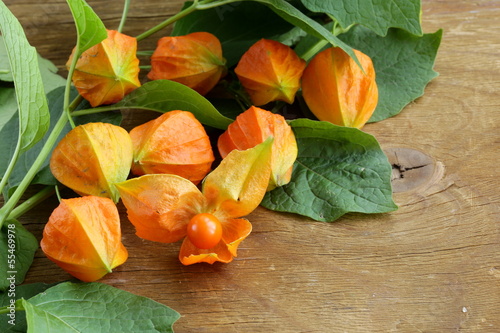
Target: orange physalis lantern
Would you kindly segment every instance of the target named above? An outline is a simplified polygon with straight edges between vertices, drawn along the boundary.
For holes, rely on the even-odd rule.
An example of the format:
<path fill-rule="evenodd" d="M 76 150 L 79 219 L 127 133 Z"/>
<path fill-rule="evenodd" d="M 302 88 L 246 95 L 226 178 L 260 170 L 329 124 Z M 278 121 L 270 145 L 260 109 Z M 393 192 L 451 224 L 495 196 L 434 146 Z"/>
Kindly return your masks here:
<path fill-rule="evenodd" d="M 109 198 L 91 196 L 69 199 L 63 199 L 58 207 L 54 210 L 45 226 L 41 243 L 41 248 L 48 258 L 74 277 L 86 282 L 96 281 L 126 261 L 128 257 L 128 253 L 121 241 L 121 233 L 119 215 L 116 206 Z"/>
<path fill-rule="evenodd" d="M 302 79 L 302 86 L 303 96 L 309 108 L 319 120 L 328 121 L 337 125 L 358 128 L 362 128 L 372 115 L 378 103 L 378 90 L 375 78 L 375 72 L 372 61 L 368 56 L 357 50 L 353 50 L 363 69 L 363 71 L 352 58 L 339 47 L 333 47 L 318 53 L 310 62 L 304 72 Z"/>
<path fill-rule="evenodd" d="M 228 126 L 228 129 L 219 137 L 218 144 L 218 148 L 220 153 L 223 158 L 234 149 L 243 150 L 253 147 L 271 137 L 275 139 L 272 147 L 271 174 L 268 191 L 280 186 L 287 184 L 290 180 L 294 163 L 298 154 L 298 150 L 296 140 L 293 132 L 291 128 L 287 123 L 283 116 L 253 106 L 238 116 L 234 122 Z"/>
<path fill-rule="evenodd" d="M 131 138 L 127 131 L 121 127 L 107 123 L 88 123 L 76 127 L 66 134 L 53 151 L 50 161 L 50 168 L 52 173 L 57 180 L 81 195 L 93 195 L 111 198 L 116 203 L 119 199 L 119 194 L 113 184 L 126 180 L 129 174 L 133 155 Z"/>
<path fill-rule="evenodd" d="M 153 120 L 134 128 L 130 132 L 134 150 L 134 158 L 132 168 L 132 172 L 136 175 L 159 173 L 177 174 L 197 184 L 203 179 L 210 170 L 214 157 L 209 138 L 202 124 L 196 119 L 192 113 L 184 111 L 170 111 Z"/>
<path fill-rule="evenodd" d="M 123 34 L 114 30 L 108 30 L 108 37 L 100 43 L 85 51 L 78 60 L 72 79 L 73 83 L 81 95 L 94 107 L 104 104 L 110 104 L 118 102 L 126 95 L 141 85 L 138 77 L 140 69 L 139 66 L 139 61 L 136 55 L 137 47 L 137 42 L 135 38 Z M 68 69 L 72 61 L 74 54 L 72 54 L 69 59 L 66 65 Z"/>
<path fill-rule="evenodd" d="M 299 58 L 295 52 L 288 46 L 276 41 L 265 39 L 264 38 L 252 45 L 248 51 L 244 53 L 235 69 L 235 71 L 242 85 L 249 95 L 254 105 L 258 106 L 266 104 L 273 101 L 280 100 L 292 104 L 296 93 L 300 87 L 300 79 L 306 64 L 304 60 Z"/>
<path fill-rule="evenodd" d="M 249 221 L 240 217 L 250 214 L 260 204 L 269 182 L 272 138 L 255 147 L 244 151 L 233 151 L 222 161 L 220 165 L 205 178 L 201 191 L 191 182 L 179 176 L 170 174 L 149 174 L 117 184 L 130 221 L 135 226 L 137 235 L 142 238 L 154 241 L 170 243 L 184 239 L 179 254 L 180 261 L 186 265 L 202 262 L 213 263 L 217 261 L 228 263 L 236 256 L 239 244 L 250 234 L 252 227 Z"/>
<path fill-rule="evenodd" d="M 225 61 L 222 55 L 222 49 L 221 44 L 217 37 L 212 34 L 205 32 L 196 32 L 184 36 L 170 37 L 164 37 L 159 40 L 157 47 L 151 58 L 151 64 L 152 68 L 147 77 L 152 80 L 166 79 L 178 82 L 187 86 L 193 89 L 202 95 L 207 94 L 219 81 L 222 76 L 226 74 Z"/>

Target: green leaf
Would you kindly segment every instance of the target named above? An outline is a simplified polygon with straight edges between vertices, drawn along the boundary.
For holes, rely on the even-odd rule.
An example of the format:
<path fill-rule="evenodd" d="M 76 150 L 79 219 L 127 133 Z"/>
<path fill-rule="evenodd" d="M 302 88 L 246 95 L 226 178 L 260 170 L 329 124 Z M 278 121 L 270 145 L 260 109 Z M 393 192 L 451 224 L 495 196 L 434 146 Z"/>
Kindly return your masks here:
<path fill-rule="evenodd" d="M 0 87 L 0 103 L 1 107 L 0 116 L 0 132 L 6 124 L 10 119 L 16 113 L 17 109 L 17 104 L 15 91 L 15 87 Z M 2 160 L 4 155 L 2 153 Z M 16 136 L 13 137 L 16 138 Z M 3 172 L 0 173 L 3 174 Z"/>
<path fill-rule="evenodd" d="M 291 25 L 282 19 L 270 9 L 266 8 L 259 4 L 248 2 L 237 2 L 210 9 L 194 12 L 176 22 L 172 34 L 174 36 L 180 36 L 195 32 L 205 31 L 214 34 L 221 42 L 223 50 L 223 54 L 227 61 L 226 65 L 230 67 L 236 64 L 249 47 L 262 38 L 273 39 L 291 29 Z M 190 6 L 193 2 L 186 2 L 184 8 Z"/>
<path fill-rule="evenodd" d="M 11 283 L 19 284 L 23 281 L 28 270 L 32 263 L 35 252 L 38 248 L 38 240 L 18 222 L 14 220 L 5 222 L 0 231 L 0 259 L 4 268 L 0 270 L 0 291 L 4 291 L 9 288 Z M 14 276 L 13 280 L 9 279 Z"/>
<path fill-rule="evenodd" d="M 251 0 L 265 5 L 272 9 L 277 14 L 290 23 L 300 28 L 309 34 L 321 39 L 323 39 L 335 46 L 341 47 L 348 55 L 357 60 L 351 47 L 327 30 L 320 24 L 309 17 L 285 0 Z"/>
<path fill-rule="evenodd" d="M 46 136 L 31 149 L 21 155 L 10 177 L 4 194 L 7 199 L 10 195 L 20 183 L 35 160 L 43 147 L 48 136 Z M 51 120 L 50 129 L 51 131 L 63 111 L 64 99 L 64 87 L 60 87 L 50 92 L 47 96 L 50 106 Z M 107 122 L 117 125 L 121 124 L 122 116 L 120 112 L 108 112 L 76 117 L 75 120 L 75 125 L 85 124 L 91 122 Z M 10 153 L 15 148 L 14 143 L 8 138 L 16 131 L 17 121 L 17 115 L 14 115 L 9 124 L 0 131 L 0 148 Z M 30 184 L 56 185 L 57 183 L 50 170 L 49 164 L 50 156 L 49 156 L 40 169 L 40 170 Z M 72 129 L 68 123 L 60 134 L 58 141 Z M 76 89 L 71 89 L 71 100 L 77 96 Z M 89 104 L 85 102 L 77 109 L 88 108 Z M 0 172 L 3 164 L 0 161 Z"/>
<path fill-rule="evenodd" d="M 7 81 L 12 83 L 13 79 L 10 66 L 6 48 L 4 42 L 3 43 L 3 38 L 0 34 L 0 81 Z"/>
<path fill-rule="evenodd" d="M 58 69 L 52 62 L 38 55 L 38 64 L 42 78 L 44 89 L 46 94 L 56 88 L 65 85 L 66 81 L 63 77 L 57 74 Z M 2 35 L 0 37 L 0 80 L 12 82 L 13 79 L 8 59 L 7 51 L 4 44 Z M 1 74 L 3 69 L 7 70 L 8 74 Z M 0 105 L 4 105 L 2 102 Z M 2 112 L 3 114 L 3 107 Z"/>
<path fill-rule="evenodd" d="M 2 153 L 0 156 L 0 175 L 4 175 L 15 148 L 17 135 L 19 118 L 16 114 L 18 108 L 17 104 L 15 88 L 9 83 L 5 83 L 0 86 L 0 103 L 1 107 L 0 116 L 0 150 Z M 57 74 L 57 67 L 50 61 L 38 55 L 38 62 L 42 77 L 44 88 L 46 94 L 58 87 L 64 86 L 66 82 L 64 78 Z M 0 60 L 7 59 L 7 53 L 3 41 L 3 37 L 0 35 Z M 10 66 L 7 61 L 7 65 L 10 73 Z M 2 66 L 3 62 L 0 62 L 0 67 Z M 9 73 L 10 81 L 12 77 Z"/>
<path fill-rule="evenodd" d="M 43 293 L 26 300 L 21 300 L 21 304 L 25 308 L 29 332 L 43 333 L 48 332 L 90 332 L 94 333 L 105 332 L 119 332 L 124 333 L 173 332 L 172 326 L 180 316 L 177 312 L 166 306 L 144 297 L 138 296 L 102 283 L 78 283 L 64 282 L 48 289 Z"/>
<path fill-rule="evenodd" d="M 225 129 L 233 120 L 222 115 L 215 108 L 207 99 L 190 88 L 182 84 L 173 81 L 165 80 L 157 80 L 148 82 L 136 89 L 126 96 L 118 103 L 104 108 L 117 109 L 143 109 L 161 112 L 176 110 L 190 111 L 202 123 L 209 126 L 221 129 Z"/>
<path fill-rule="evenodd" d="M 69 6 L 75 21 L 78 37 L 77 46 L 80 54 L 107 38 L 107 31 L 102 21 L 88 4 L 83 0 L 66 0 Z"/>
<path fill-rule="evenodd" d="M 57 283 L 48 284 L 44 283 L 34 283 L 32 284 L 28 284 L 16 286 L 15 291 L 11 292 L 7 291 L 0 294 L 0 308 L 10 306 L 11 302 L 22 298 L 27 299 L 36 295 L 57 284 Z M 0 332 L 8 333 L 15 332 L 27 332 L 27 327 L 25 312 L 23 311 L 16 311 L 13 316 L 9 316 L 10 312 L 0 316 Z M 15 321 L 11 321 L 14 317 Z"/>
<path fill-rule="evenodd" d="M 22 27 L 19 22 L 2 1 L 0 1 L 0 28 L 9 60 L 13 80 L 15 83 L 20 125 L 19 136 L 19 146 L 22 151 L 26 151 L 42 138 L 49 126 L 49 112 L 39 67 L 38 66 L 38 56 L 35 48 L 30 45 L 27 40 Z"/>
<path fill-rule="evenodd" d="M 408 104 L 417 98 L 423 95 L 425 86 L 439 74 L 433 70 L 435 60 L 442 36 L 442 30 L 419 37 L 398 29 L 390 29 L 386 37 L 381 37 L 362 27 L 356 27 L 340 37 L 351 45 L 371 57 L 376 71 L 376 79 L 379 91 L 379 102 L 370 122 L 380 121 L 398 114 Z"/>
<path fill-rule="evenodd" d="M 295 213 L 310 217 L 315 220 L 331 222 L 349 212 L 374 213 L 380 213 L 392 211 L 397 208 L 392 199 L 391 176 L 392 168 L 375 138 L 357 129 L 337 126 L 327 122 L 322 122 L 305 119 L 298 119 L 290 123 L 296 136 L 299 151 L 290 183 L 267 193 L 262 203 L 264 207 L 272 210 Z"/>
<path fill-rule="evenodd" d="M 32 283 L 20 285 L 16 286 L 15 295 L 11 295 L 9 296 L 7 292 L 0 293 L 0 307 L 8 306 L 10 304 L 10 300 L 13 298 L 16 300 L 22 298 L 28 299 L 44 291 L 49 288 L 62 282 L 57 282 L 55 283 Z M 0 326 L 0 331 L 4 332 L 1 330 L 2 326 Z"/>
<path fill-rule="evenodd" d="M 333 1 L 317 0 L 301 0 L 305 7 L 314 12 L 320 12 L 329 14 L 335 18 L 343 29 L 354 24 L 360 24 L 372 30 L 377 34 L 381 36 L 385 36 L 389 28 L 393 27 L 403 29 L 415 35 L 422 35 L 422 31 L 420 23 L 421 19 L 421 0 L 393 0 L 389 1 L 371 0 L 337 0 Z"/>

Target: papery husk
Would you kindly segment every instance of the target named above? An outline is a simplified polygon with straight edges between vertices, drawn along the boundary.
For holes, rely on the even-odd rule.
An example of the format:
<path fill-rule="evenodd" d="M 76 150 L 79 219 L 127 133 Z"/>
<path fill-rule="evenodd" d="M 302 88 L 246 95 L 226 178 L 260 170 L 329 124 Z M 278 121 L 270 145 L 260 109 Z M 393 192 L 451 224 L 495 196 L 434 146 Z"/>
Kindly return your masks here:
<path fill-rule="evenodd" d="M 162 173 L 175 174 L 190 180 L 197 185 L 209 172 L 214 158 L 210 140 L 202 124 L 189 112 L 176 110 L 168 112 L 155 119 L 134 128 L 130 132 L 134 150 L 134 158 L 132 166 L 133 175 L 155 174 Z"/>
<path fill-rule="evenodd" d="M 290 182 L 294 163 L 298 154 L 298 148 L 294 133 L 282 115 L 275 114 L 260 108 L 253 106 L 238 116 L 234 122 L 228 126 L 228 129 L 219 137 L 218 144 L 218 148 L 220 153 L 223 158 L 230 152 L 235 149 L 240 150 L 251 148 L 263 142 L 270 137 L 274 138 L 274 142 L 272 148 L 271 171 L 271 175 L 267 191 L 282 186 Z"/>
<path fill-rule="evenodd" d="M 139 79 L 139 61 L 136 55 L 137 49 L 137 39 L 114 30 L 108 30 L 108 37 L 100 43 L 90 48 L 84 52 L 78 60 L 72 78 L 72 82 L 82 96 L 94 107 L 104 104 L 111 104 L 119 102 L 123 97 L 132 91 L 141 86 Z M 74 49 L 66 65 L 68 69 L 70 67 L 75 50 Z"/>
<path fill-rule="evenodd" d="M 53 151 L 50 161 L 50 168 L 52 173 L 57 180 L 81 195 L 92 195 L 110 198 L 116 203 L 119 199 L 119 194 L 113 184 L 126 180 L 129 174 L 133 155 L 132 142 L 128 132 L 121 127 L 107 123 L 88 123 L 76 127 L 66 134 Z"/>
<path fill-rule="evenodd" d="M 175 81 L 185 85 L 193 89 L 202 95 L 207 94 L 219 81 L 227 72 L 225 65 L 226 61 L 223 57 L 221 43 L 215 35 L 207 32 L 196 32 L 184 36 L 164 37 L 158 40 L 157 47 L 151 57 L 151 70 L 148 74 L 148 78 L 151 80 L 165 79 Z"/>
<path fill-rule="evenodd" d="M 83 281 L 88 282 L 96 281 L 112 271 L 116 267 L 124 263 L 128 257 L 128 253 L 121 241 L 121 232 L 119 215 L 116 206 L 110 199 L 93 196 L 86 196 L 72 199 L 62 199 L 60 205 L 54 210 L 45 226 L 41 243 L 41 247 L 46 256 L 71 275 Z"/>
<path fill-rule="evenodd" d="M 288 46 L 276 41 L 266 39 L 262 39 L 250 47 L 249 50 L 244 53 L 235 69 L 235 71 L 242 85 L 249 95 L 251 100 L 254 105 L 259 106 L 264 105 L 270 102 L 279 100 L 291 104 L 294 102 L 296 92 L 300 89 L 300 79 L 306 64 L 304 60 L 299 58 L 295 52 Z"/>
<path fill-rule="evenodd" d="M 304 99 L 312 112 L 319 120 L 327 121 L 340 126 L 362 128 L 372 115 L 378 103 L 378 91 L 375 72 L 371 58 L 357 50 L 353 50 L 363 69 L 363 71 L 359 66 L 347 53 L 337 46 L 318 53 L 310 62 L 304 72 L 302 79 L 302 89 Z"/>

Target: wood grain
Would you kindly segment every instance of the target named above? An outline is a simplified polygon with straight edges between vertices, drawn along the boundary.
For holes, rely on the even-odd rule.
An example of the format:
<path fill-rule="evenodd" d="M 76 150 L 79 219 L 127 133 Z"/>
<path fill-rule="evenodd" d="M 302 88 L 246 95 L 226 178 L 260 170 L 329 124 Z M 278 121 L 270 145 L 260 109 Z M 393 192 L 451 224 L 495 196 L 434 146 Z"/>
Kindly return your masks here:
<path fill-rule="evenodd" d="M 255 227 L 252 235 L 241 245 L 238 258 L 230 264 L 181 266 L 177 258 L 179 244 L 159 244 L 137 238 L 121 207 L 125 243 L 131 259 L 101 281 L 131 292 L 148 297 L 170 306 L 183 315 L 174 327 L 178 332 L 500 332 L 500 199 L 498 170 L 500 121 L 500 7 L 498 1 L 476 0 L 424 0 L 422 18 L 425 33 L 445 29 L 435 68 L 441 75 L 428 85 L 424 95 L 406 108 L 400 115 L 379 123 L 366 125 L 365 130 L 374 135 L 388 152 L 397 149 L 411 149 L 426 155 L 433 167 L 425 173 L 426 180 L 393 195 L 400 210 L 389 214 L 371 215 L 349 214 L 332 224 L 315 222 L 301 217 L 258 209 L 248 217 Z M 25 28 L 29 39 L 42 55 L 62 68 L 75 41 L 73 24 L 65 1 L 6 0 L 6 4 L 17 16 Z M 135 35 L 179 11 L 182 1 L 145 0 L 133 2 L 125 33 Z M 26 282 L 55 282 L 70 277 L 38 252 Z M 94 0 L 89 2 L 108 27 L 117 27 L 121 14 L 120 1 Z M 56 202 L 52 198 L 41 208 L 23 217 L 22 222 L 40 239 L 44 224 Z M 152 116 L 147 112 L 127 114 L 126 127 Z M 153 49 L 155 41 L 141 43 L 141 49 Z"/>

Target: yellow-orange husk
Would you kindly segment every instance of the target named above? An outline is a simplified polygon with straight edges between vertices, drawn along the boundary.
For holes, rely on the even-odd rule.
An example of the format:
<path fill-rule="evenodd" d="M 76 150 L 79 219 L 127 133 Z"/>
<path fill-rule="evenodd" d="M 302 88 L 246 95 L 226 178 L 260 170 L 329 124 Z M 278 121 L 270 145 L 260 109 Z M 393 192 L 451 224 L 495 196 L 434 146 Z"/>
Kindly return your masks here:
<path fill-rule="evenodd" d="M 151 174 L 131 179 L 116 185 L 120 193 L 130 221 L 134 224 L 138 236 L 149 240 L 169 243 L 178 241 L 187 235 L 187 226 L 192 217 L 201 213 L 213 214 L 220 222 L 222 227 L 222 237 L 218 244 L 210 249 L 199 249 L 186 238 L 181 247 L 179 257 L 182 263 L 187 265 L 199 262 L 212 263 L 216 261 L 230 262 L 237 253 L 237 247 L 251 232 L 251 224 L 247 220 L 238 218 L 251 213 L 261 202 L 269 181 L 272 139 L 268 140 L 251 149 L 231 152 L 214 171 L 207 176 L 200 191 L 191 181 L 176 175 L 166 174 Z"/>
<path fill-rule="evenodd" d="M 292 104 L 294 100 L 296 92 L 300 89 L 300 79 L 306 64 L 304 60 L 298 57 L 296 53 L 288 46 L 276 41 L 266 39 L 262 39 L 250 47 L 248 51 L 244 53 L 235 69 L 235 71 L 242 85 L 249 95 L 254 105 L 259 106 L 266 104 L 273 101 L 280 100 Z"/>
<path fill-rule="evenodd" d="M 100 43 L 90 48 L 83 53 L 77 62 L 72 81 L 80 94 L 94 107 L 104 104 L 112 104 L 118 102 L 126 95 L 141 85 L 138 77 L 140 70 L 139 65 L 139 61 L 136 55 L 137 47 L 137 42 L 136 38 L 128 36 L 114 30 L 108 30 L 108 37 Z M 66 65 L 69 70 L 75 50 L 74 49 Z"/>
<path fill-rule="evenodd" d="M 364 69 L 364 73 L 352 58 L 339 47 L 333 47 L 318 53 L 310 62 L 303 73 L 302 84 L 303 97 L 310 109 L 319 120 L 328 121 L 337 125 L 358 128 L 362 128 L 372 115 L 378 103 L 378 90 L 375 78 L 375 70 L 370 57 L 355 49 L 354 53 Z"/>
<path fill-rule="evenodd" d="M 222 54 L 222 47 L 220 42 L 216 36 L 207 32 L 196 32 L 184 36 L 170 37 L 164 37 L 159 40 L 156 48 L 151 58 L 151 70 L 148 74 L 148 78 L 152 80 L 165 79 L 175 81 L 185 85 L 193 89 L 202 95 L 207 94 L 219 81 L 226 73 L 225 60 Z"/>
<path fill-rule="evenodd" d="M 50 168 L 52 173 L 57 180 L 81 195 L 93 195 L 111 198 L 116 203 L 119 199 L 119 194 L 114 187 L 114 183 L 125 181 L 129 174 L 133 156 L 132 141 L 127 131 L 121 127 L 107 123 L 88 123 L 76 127 L 66 134 L 53 151 L 50 161 Z"/>
<path fill-rule="evenodd" d="M 205 199 L 197 187 L 190 181 L 177 175 L 167 174 L 148 174 L 137 178 L 133 178 L 116 185 L 121 195 L 122 200 L 127 210 L 128 218 L 135 227 L 137 236 L 152 241 L 168 243 L 176 242 L 185 237 L 187 224 L 192 217 L 201 212 L 205 206 Z"/>
<path fill-rule="evenodd" d="M 132 166 L 132 174 L 139 175 L 161 173 L 177 174 L 197 184 L 203 179 L 210 170 L 214 157 L 210 140 L 202 124 L 190 112 L 177 110 L 168 112 L 155 119 L 134 128 L 130 131 L 134 152 L 134 158 Z"/>
<path fill-rule="evenodd" d="M 283 185 L 290 182 L 294 163 L 297 157 L 298 151 L 296 140 L 293 131 L 282 116 L 257 107 L 253 106 L 238 116 L 234 122 L 228 126 L 228 129 L 219 137 L 218 144 L 218 148 L 220 153 L 223 158 L 231 151 L 235 149 L 240 150 L 251 148 L 271 137 L 275 139 L 272 147 L 271 176 L 267 191 Z"/>
<path fill-rule="evenodd" d="M 112 271 L 112 269 L 124 263 L 128 257 L 128 253 L 121 241 L 121 233 L 119 215 L 116 206 L 110 199 L 93 196 L 85 196 L 77 198 L 61 200 L 60 204 L 53 212 L 44 228 L 41 248 L 48 258 L 74 277 L 86 282 L 96 281 Z"/>

